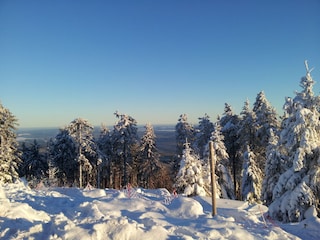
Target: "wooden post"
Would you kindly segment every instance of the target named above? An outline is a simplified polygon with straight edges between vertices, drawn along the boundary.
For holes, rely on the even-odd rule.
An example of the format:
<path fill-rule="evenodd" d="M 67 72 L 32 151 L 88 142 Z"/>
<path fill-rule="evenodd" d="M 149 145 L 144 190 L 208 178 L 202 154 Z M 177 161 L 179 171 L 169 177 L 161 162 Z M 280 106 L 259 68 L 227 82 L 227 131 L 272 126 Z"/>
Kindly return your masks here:
<path fill-rule="evenodd" d="M 212 216 L 214 216 L 217 214 L 216 203 L 216 190 L 215 167 L 215 160 L 216 158 L 213 146 L 213 142 L 211 140 L 209 143 L 210 155 L 210 159 L 211 177 L 211 186 L 212 204 Z"/>
<path fill-rule="evenodd" d="M 81 125 L 79 124 L 82 124 L 78 122 L 77 128 L 78 132 L 79 143 L 77 144 L 79 144 L 78 148 L 79 146 L 78 154 L 79 170 L 79 188 L 82 188 L 82 151 L 81 147 L 82 149 L 82 143 L 81 145 L 82 141 L 81 130 Z"/>
<path fill-rule="evenodd" d="M 79 160 L 79 188 L 82 188 L 82 162 L 81 164 L 82 158 L 81 160 L 82 155 L 80 153 Z"/>

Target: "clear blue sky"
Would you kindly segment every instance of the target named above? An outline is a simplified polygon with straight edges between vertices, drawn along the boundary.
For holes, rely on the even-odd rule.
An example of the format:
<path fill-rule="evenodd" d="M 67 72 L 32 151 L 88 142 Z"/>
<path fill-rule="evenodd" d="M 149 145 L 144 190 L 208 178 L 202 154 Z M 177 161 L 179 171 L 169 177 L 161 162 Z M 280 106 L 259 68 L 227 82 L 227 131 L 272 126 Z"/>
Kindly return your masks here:
<path fill-rule="evenodd" d="M 214 122 L 218 114 L 222 114 L 226 102 L 230 104 L 236 113 L 240 113 L 246 99 L 253 103 L 258 93 L 263 89 L 268 100 L 281 114 L 285 96 L 294 96 L 294 91 L 299 89 L 300 78 L 305 74 L 304 60 L 308 58 L 310 67 L 316 67 L 312 74 L 314 80 L 319 82 L 313 90 L 319 95 L 320 85 L 320 0 L 226 1 L 190 1 L 186 0 L 138 1 L 82 1 L 62 0 L 48 1 L 0 0 L 0 100 L 19 120 L 20 127 L 63 127 L 77 117 L 82 117 L 88 120 L 94 125 L 106 124 L 113 125 L 116 120 L 113 114 L 116 110 L 130 115 L 136 119 L 139 124 L 176 124 L 180 114 L 186 113 L 190 122 L 195 124 L 206 112 Z"/>

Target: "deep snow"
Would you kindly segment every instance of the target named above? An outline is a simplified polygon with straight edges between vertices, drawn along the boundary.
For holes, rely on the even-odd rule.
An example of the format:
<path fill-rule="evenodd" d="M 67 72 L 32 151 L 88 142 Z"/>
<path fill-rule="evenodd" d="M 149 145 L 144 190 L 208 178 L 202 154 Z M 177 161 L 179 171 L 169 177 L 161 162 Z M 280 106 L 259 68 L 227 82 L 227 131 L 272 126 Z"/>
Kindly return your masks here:
<path fill-rule="evenodd" d="M 198 197 L 190 198 L 171 194 L 165 189 L 148 190 L 144 189 L 134 189 L 122 190 L 104 189 L 50 188 L 41 187 L 32 190 L 22 182 L 13 184 L 1 184 L 0 189 L 0 239 L 7 239 L 138 239 L 214 239 L 319 239 L 320 233 L 320 220 L 310 212 L 307 219 L 300 223 L 282 224 L 267 217 L 267 207 L 260 205 L 249 205 L 245 202 L 222 199 L 217 199 L 217 216 L 211 217 L 211 198 L 205 197 Z"/>

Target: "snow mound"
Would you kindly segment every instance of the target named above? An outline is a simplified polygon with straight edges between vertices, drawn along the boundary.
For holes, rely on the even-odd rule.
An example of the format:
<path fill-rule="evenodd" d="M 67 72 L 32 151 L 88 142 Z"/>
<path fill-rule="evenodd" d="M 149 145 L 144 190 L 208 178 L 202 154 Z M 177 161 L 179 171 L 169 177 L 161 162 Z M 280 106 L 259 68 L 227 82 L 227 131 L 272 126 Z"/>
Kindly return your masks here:
<path fill-rule="evenodd" d="M 83 191 L 83 196 L 93 198 L 105 197 L 106 195 L 106 191 L 102 189 L 91 189 L 93 190 L 89 190 Z"/>
<path fill-rule="evenodd" d="M 197 201 L 195 199 L 183 197 L 179 197 L 174 200 L 168 207 L 170 215 L 181 218 L 182 219 L 194 218 L 198 218 L 199 216 L 204 214 L 202 205 Z"/>
<path fill-rule="evenodd" d="M 46 212 L 37 210 L 32 208 L 31 206 L 25 203 L 22 203 L 18 204 L 11 204 L 9 209 L 8 209 L 6 214 L 5 217 L 11 219 L 22 219 L 26 220 L 30 222 L 43 221 L 50 221 L 50 217 Z"/>
<path fill-rule="evenodd" d="M 304 233 L 302 236 L 302 237 L 306 235 L 305 234 L 311 239 L 312 239 L 312 236 L 320 236 L 320 228 L 319 230 L 320 224 L 320 219 L 315 216 L 311 217 L 310 217 L 304 220 L 300 223 L 299 224 L 299 229 Z"/>
<path fill-rule="evenodd" d="M 0 184 L 0 201 L 2 201 L 6 199 L 7 201 L 7 198 L 2 186 Z"/>
<path fill-rule="evenodd" d="M 198 197 L 190 198 L 171 194 L 165 189 L 148 190 L 144 189 L 129 189 L 121 190 L 107 189 L 49 188 L 32 190 L 25 184 L 20 182 L 15 184 L 5 184 L 0 187 L 0 239 L 98 239 L 135 239 L 144 240 L 156 238 L 160 240 L 165 239 L 266 239 L 274 240 L 281 239 L 318 239 L 320 226 L 320 222 L 311 210 L 306 220 L 295 225 L 275 223 L 263 218 L 268 209 L 261 205 L 250 205 L 244 202 L 222 199 L 217 199 L 217 215 L 212 217 L 211 197 Z"/>
<path fill-rule="evenodd" d="M 315 207 L 313 206 L 311 206 L 304 214 L 305 219 L 317 217 L 317 211 Z"/>

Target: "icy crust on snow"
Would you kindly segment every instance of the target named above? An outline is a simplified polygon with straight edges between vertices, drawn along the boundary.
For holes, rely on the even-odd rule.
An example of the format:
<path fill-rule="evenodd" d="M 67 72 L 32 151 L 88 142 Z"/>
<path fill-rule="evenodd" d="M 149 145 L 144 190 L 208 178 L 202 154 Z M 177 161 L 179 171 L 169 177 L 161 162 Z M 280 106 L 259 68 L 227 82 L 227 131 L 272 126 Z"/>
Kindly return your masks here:
<path fill-rule="evenodd" d="M 190 198 L 171 194 L 165 189 L 148 190 L 144 189 L 130 189 L 124 190 L 102 189 L 50 188 L 32 190 L 22 183 L 0 185 L 0 239 L 140 239 L 182 239 L 301 239 L 304 233 L 308 234 L 309 239 L 318 239 L 320 223 L 311 208 L 307 215 L 307 219 L 298 225 L 280 225 L 269 221 L 266 217 L 267 207 L 260 205 L 251 205 L 240 201 L 221 199 L 217 199 L 217 205 L 218 215 L 211 217 L 211 198 L 205 197 L 198 197 Z"/>

